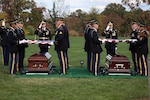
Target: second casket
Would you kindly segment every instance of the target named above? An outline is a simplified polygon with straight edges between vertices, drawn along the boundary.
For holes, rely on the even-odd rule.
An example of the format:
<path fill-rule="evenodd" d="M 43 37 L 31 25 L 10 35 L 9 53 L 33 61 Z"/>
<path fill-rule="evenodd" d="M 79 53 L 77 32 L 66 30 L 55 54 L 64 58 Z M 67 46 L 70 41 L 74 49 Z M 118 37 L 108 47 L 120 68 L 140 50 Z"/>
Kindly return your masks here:
<path fill-rule="evenodd" d="M 106 58 L 106 63 L 105 63 L 108 68 L 108 72 L 111 73 L 127 73 L 125 74 L 130 73 L 130 61 L 129 60 L 126 56 L 122 55 L 117 55 L 119 54 L 112 56 L 108 55 Z"/>

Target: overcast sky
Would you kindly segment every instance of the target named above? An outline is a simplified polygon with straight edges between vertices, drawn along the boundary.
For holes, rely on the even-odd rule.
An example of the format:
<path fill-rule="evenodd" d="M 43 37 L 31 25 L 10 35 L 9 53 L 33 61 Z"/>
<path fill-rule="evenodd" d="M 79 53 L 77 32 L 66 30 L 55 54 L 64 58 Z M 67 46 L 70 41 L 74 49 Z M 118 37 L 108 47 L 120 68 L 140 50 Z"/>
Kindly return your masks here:
<path fill-rule="evenodd" d="M 111 3 L 116 3 L 118 4 L 119 3 L 120 5 L 122 0 L 65 0 L 65 5 L 68 5 L 71 12 L 76 11 L 74 10 L 80 9 L 87 12 L 91 9 L 90 8 L 94 7 L 98 8 L 101 13 L 107 5 Z M 36 1 L 38 7 L 44 6 L 45 7 L 48 9 L 52 9 L 52 2 L 55 0 L 35 0 L 35 3 Z M 150 11 L 150 6 L 144 5 L 142 5 L 142 8 L 147 10 L 148 8 Z M 125 7 L 128 9 L 128 7 L 124 6 Z"/>

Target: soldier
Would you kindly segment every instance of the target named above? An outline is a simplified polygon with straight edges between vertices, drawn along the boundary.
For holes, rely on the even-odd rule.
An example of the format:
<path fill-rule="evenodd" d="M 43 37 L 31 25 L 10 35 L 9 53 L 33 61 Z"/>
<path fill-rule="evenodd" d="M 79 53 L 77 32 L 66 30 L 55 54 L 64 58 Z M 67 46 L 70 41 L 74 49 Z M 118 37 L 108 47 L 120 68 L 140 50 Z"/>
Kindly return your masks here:
<path fill-rule="evenodd" d="M 24 66 L 23 61 L 24 63 L 25 52 L 25 48 L 29 46 L 28 45 L 27 43 L 21 43 L 23 44 L 19 44 L 18 47 L 18 57 L 19 55 L 18 69 L 16 69 L 20 72 L 23 70 Z M 15 31 L 17 34 L 17 38 L 18 36 L 19 41 L 24 40 L 25 40 L 25 33 L 23 29 L 23 21 L 22 20 L 18 20 L 16 24 L 17 25 L 17 29 L 16 27 Z"/>
<path fill-rule="evenodd" d="M 98 75 L 98 71 L 100 62 L 100 53 L 103 51 L 101 47 L 101 41 L 99 40 L 98 33 L 97 31 L 99 26 L 97 22 L 98 21 L 93 20 L 92 24 L 91 22 L 92 29 L 88 32 L 90 32 L 89 35 L 89 42 L 90 40 L 89 44 L 90 43 L 89 47 L 90 45 L 90 50 L 92 54 L 92 62 L 93 60 L 92 65 L 93 69 L 92 70 L 94 75 L 97 76 Z"/>
<path fill-rule="evenodd" d="M 70 48 L 69 35 L 68 29 L 65 24 L 64 21 L 64 19 L 63 18 L 59 18 L 59 19 L 62 23 L 62 26 L 67 39 L 67 50 L 65 51 L 66 53 L 64 54 L 66 54 L 65 58 L 66 64 L 66 69 L 69 69 L 69 65 L 68 52 L 68 48 Z"/>
<path fill-rule="evenodd" d="M 117 33 L 115 29 L 113 27 L 113 23 L 111 22 L 109 22 L 106 28 L 106 29 L 102 34 L 102 36 L 105 36 L 107 40 L 108 39 L 118 39 Z M 105 46 L 107 54 L 108 56 L 108 54 L 112 56 L 116 54 L 116 50 L 115 52 L 117 44 L 117 43 L 112 42 L 108 42 L 104 44 L 106 45 Z"/>
<path fill-rule="evenodd" d="M 131 51 L 133 64 L 134 64 L 134 71 L 137 73 L 139 73 L 138 58 L 137 49 L 137 46 L 135 42 L 130 42 L 129 50 Z M 135 21 L 132 25 L 132 32 L 130 34 L 131 39 L 138 39 L 139 27 L 138 23 L 135 23 Z"/>
<path fill-rule="evenodd" d="M 7 29 L 6 25 L 5 24 L 5 19 L 3 19 L 2 22 L 2 26 L 0 28 L 0 34 L 1 40 L 1 44 L 0 44 L 2 48 L 2 61 L 4 66 L 8 66 L 9 64 L 9 54 L 7 42 L 8 42 Z"/>
<path fill-rule="evenodd" d="M 137 46 L 139 48 L 137 48 L 139 59 L 139 67 L 140 71 L 139 69 L 140 75 L 144 76 L 148 76 L 148 62 L 147 64 L 148 58 L 148 35 L 147 31 L 145 27 L 145 25 L 141 24 L 140 25 L 140 33 L 138 37 Z"/>
<path fill-rule="evenodd" d="M 90 42 L 89 39 L 89 31 L 92 29 L 91 22 L 89 21 L 86 26 L 84 33 L 85 44 L 84 47 L 85 52 L 87 52 L 87 70 L 90 72 L 92 72 L 92 62 L 90 49 L 89 42 Z"/>
<path fill-rule="evenodd" d="M 34 34 L 38 36 L 39 36 L 39 40 L 43 41 L 46 40 L 51 40 L 51 32 L 46 26 L 46 22 L 44 21 L 42 21 L 37 29 Z M 39 44 L 40 49 L 40 53 L 44 53 L 48 52 L 48 47 L 51 45 L 47 44 Z"/>
<path fill-rule="evenodd" d="M 68 59 L 67 53 L 69 46 L 69 42 L 68 31 L 64 23 L 64 19 L 62 18 L 58 18 L 56 22 L 56 27 L 57 29 L 55 33 L 55 49 L 57 53 L 59 59 L 60 65 L 60 74 L 62 75 L 66 74 L 66 70 L 68 67 L 68 63 L 67 59 Z"/>
<path fill-rule="evenodd" d="M 19 40 L 17 36 L 17 33 L 15 32 L 16 26 L 16 21 L 11 21 L 10 24 L 11 27 L 10 27 L 8 35 L 8 49 L 10 53 L 10 74 L 16 74 L 16 69 L 18 65 L 18 57 L 17 53 L 18 55 L 18 50 Z"/>

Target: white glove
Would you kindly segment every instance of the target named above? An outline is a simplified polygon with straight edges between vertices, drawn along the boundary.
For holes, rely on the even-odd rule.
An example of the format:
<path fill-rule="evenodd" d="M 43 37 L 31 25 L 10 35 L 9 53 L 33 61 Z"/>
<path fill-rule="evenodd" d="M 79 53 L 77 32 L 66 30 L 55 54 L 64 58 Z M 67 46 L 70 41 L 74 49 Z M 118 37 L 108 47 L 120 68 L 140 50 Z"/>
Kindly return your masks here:
<path fill-rule="evenodd" d="M 41 22 L 38 28 L 40 29 L 42 27 L 42 23 Z"/>
<path fill-rule="evenodd" d="M 5 26 L 5 21 L 3 20 L 2 22 L 2 26 Z"/>
<path fill-rule="evenodd" d="M 23 44 L 28 42 L 24 39 L 20 41 L 19 40 L 19 44 Z"/>
<path fill-rule="evenodd" d="M 115 47 L 115 50 L 117 50 L 117 47 Z"/>
<path fill-rule="evenodd" d="M 23 43 L 22 39 L 20 42 L 19 40 L 19 44 L 23 44 Z"/>
<path fill-rule="evenodd" d="M 107 26 L 106 29 L 107 32 L 109 30 L 109 26 Z"/>
<path fill-rule="evenodd" d="M 23 39 L 23 41 L 22 39 L 23 43 L 27 43 L 27 40 Z"/>
<path fill-rule="evenodd" d="M 130 42 L 134 43 L 138 40 L 136 39 L 134 39 Z"/>

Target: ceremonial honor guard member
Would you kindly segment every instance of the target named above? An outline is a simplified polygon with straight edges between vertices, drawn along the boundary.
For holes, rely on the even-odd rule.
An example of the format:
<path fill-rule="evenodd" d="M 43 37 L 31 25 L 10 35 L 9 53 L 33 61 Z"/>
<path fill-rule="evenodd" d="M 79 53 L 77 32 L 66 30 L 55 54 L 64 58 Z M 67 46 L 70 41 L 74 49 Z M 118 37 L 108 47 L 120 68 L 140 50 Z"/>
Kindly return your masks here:
<path fill-rule="evenodd" d="M 101 34 L 107 38 L 105 39 L 118 39 L 117 33 L 115 29 L 113 27 L 113 23 L 111 22 L 109 22 L 106 28 L 106 30 Z M 112 56 L 116 54 L 116 49 L 117 43 L 113 42 L 106 42 L 105 45 L 106 50 L 107 54 L 108 56 L 108 54 Z"/>
<path fill-rule="evenodd" d="M 64 52 L 66 52 L 65 55 L 66 69 L 69 69 L 69 65 L 68 52 L 68 48 L 70 48 L 69 35 L 68 29 L 65 24 L 64 21 L 64 19 L 62 18 L 58 19 L 61 21 L 61 24 L 66 37 L 67 41 L 67 50 Z"/>
<path fill-rule="evenodd" d="M 39 40 L 42 41 L 52 40 L 51 39 L 51 32 L 46 26 L 46 22 L 44 21 L 42 21 L 39 26 L 35 32 L 35 35 L 39 36 Z M 51 45 L 47 44 L 39 44 L 40 49 L 40 53 L 44 53 L 48 52 L 48 47 Z"/>
<path fill-rule="evenodd" d="M 140 24 L 140 34 L 139 34 L 137 43 L 138 49 L 137 48 L 139 59 L 139 68 L 140 70 L 139 71 L 140 75 L 144 76 L 148 76 L 148 65 L 147 60 L 148 62 L 148 35 L 147 31 L 145 27 L 145 26 L 146 25 Z"/>
<path fill-rule="evenodd" d="M 67 31 L 67 29 L 64 23 L 64 19 L 62 18 L 58 18 L 56 24 L 57 29 L 55 33 L 55 49 L 57 53 L 59 59 L 60 65 L 60 74 L 62 75 L 66 74 L 66 70 L 68 66 L 68 62 L 67 60 L 68 58 L 67 53 L 69 46 L 69 40 L 68 33 L 66 33 Z"/>
<path fill-rule="evenodd" d="M 10 27 L 8 35 L 8 49 L 10 53 L 10 74 L 16 74 L 18 63 L 18 56 L 17 53 L 18 55 L 18 50 L 19 40 L 17 36 L 17 33 L 15 32 L 16 26 L 16 21 L 11 21 L 10 24 L 11 27 Z"/>
<path fill-rule="evenodd" d="M 90 32 L 89 35 L 90 50 L 93 55 L 92 56 L 92 63 L 93 67 L 92 65 L 93 69 L 92 70 L 94 75 L 97 76 L 98 75 L 98 71 L 100 63 L 100 53 L 103 51 L 101 47 L 101 41 L 99 39 L 98 35 L 98 31 L 97 31 L 99 26 L 97 22 L 98 21 L 93 20 L 92 24 L 91 22 L 92 29 L 88 32 Z"/>
<path fill-rule="evenodd" d="M 92 29 L 91 22 L 89 21 L 86 26 L 85 30 L 84 31 L 84 36 L 85 42 L 84 49 L 86 53 L 87 51 L 87 70 L 90 72 L 92 72 L 92 62 L 91 55 L 92 57 L 90 50 L 90 44 L 89 35 L 89 31 Z"/>
<path fill-rule="evenodd" d="M 8 44 L 8 39 L 7 32 L 7 28 L 5 24 L 5 19 L 3 19 L 2 22 L 2 26 L 0 28 L 0 36 L 1 42 L 0 43 L 2 44 L 0 44 L 2 48 L 2 61 L 4 66 L 8 66 L 9 64 L 9 57 Z"/>
<path fill-rule="evenodd" d="M 136 43 L 131 41 L 130 43 L 129 50 L 131 51 L 133 64 L 134 64 L 134 71 L 137 73 L 139 73 L 139 69 L 138 60 L 139 59 L 138 56 L 137 51 L 137 47 Z M 131 39 L 138 39 L 139 27 L 138 23 L 134 22 L 132 25 L 132 32 L 130 34 Z"/>
<path fill-rule="evenodd" d="M 23 44 L 19 44 L 18 47 L 18 55 L 19 59 L 18 57 L 19 60 L 18 65 L 18 69 L 16 69 L 20 72 L 23 70 L 24 66 L 23 61 L 24 63 L 25 52 L 25 48 L 29 46 L 28 45 L 27 43 L 21 43 Z M 17 29 L 16 27 L 15 31 L 17 34 L 17 38 L 18 36 L 19 41 L 24 40 L 25 40 L 25 33 L 23 29 L 23 21 L 22 20 L 18 20 L 16 24 L 17 25 Z"/>

